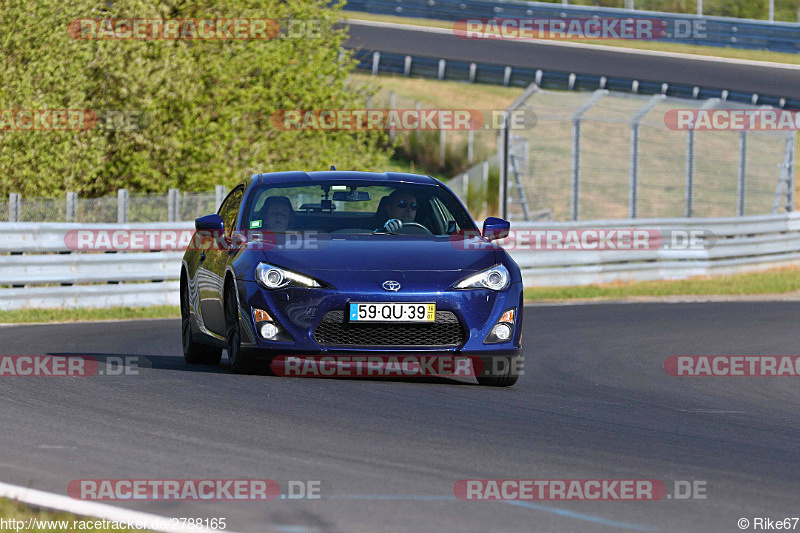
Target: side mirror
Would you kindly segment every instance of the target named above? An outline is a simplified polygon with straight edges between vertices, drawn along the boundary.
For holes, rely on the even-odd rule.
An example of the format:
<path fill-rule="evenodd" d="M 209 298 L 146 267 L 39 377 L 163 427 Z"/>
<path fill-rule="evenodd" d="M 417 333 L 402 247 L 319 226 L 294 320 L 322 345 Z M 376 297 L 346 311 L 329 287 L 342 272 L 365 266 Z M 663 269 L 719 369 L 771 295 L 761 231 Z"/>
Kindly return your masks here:
<path fill-rule="evenodd" d="M 196 230 L 217 231 L 224 231 L 224 224 L 222 218 L 217 214 L 209 214 L 196 219 L 195 222 L 195 226 Z"/>
<path fill-rule="evenodd" d="M 505 238 L 509 235 L 510 227 L 510 222 L 500 218 L 494 217 L 489 217 L 484 221 L 483 228 L 483 237 L 491 241 Z"/>

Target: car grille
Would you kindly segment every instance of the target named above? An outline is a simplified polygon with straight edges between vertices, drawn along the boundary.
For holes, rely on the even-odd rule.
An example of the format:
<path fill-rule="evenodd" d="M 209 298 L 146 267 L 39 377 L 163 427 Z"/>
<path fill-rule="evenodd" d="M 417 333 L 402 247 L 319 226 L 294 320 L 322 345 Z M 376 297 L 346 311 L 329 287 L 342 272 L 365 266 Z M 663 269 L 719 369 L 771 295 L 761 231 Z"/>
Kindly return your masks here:
<path fill-rule="evenodd" d="M 434 323 L 420 324 L 344 324 L 344 311 L 328 311 L 316 329 L 313 337 L 319 345 L 325 347 L 353 346 L 408 347 L 426 347 L 449 348 L 460 346 L 465 340 L 464 332 L 455 314 L 449 311 L 437 311 Z"/>

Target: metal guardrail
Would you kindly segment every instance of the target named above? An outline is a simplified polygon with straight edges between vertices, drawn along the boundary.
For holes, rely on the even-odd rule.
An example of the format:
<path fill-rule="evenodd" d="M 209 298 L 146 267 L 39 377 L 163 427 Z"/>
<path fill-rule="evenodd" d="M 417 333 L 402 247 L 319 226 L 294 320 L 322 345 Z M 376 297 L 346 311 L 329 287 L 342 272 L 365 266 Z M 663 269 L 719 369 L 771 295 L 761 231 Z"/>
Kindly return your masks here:
<path fill-rule="evenodd" d="M 756 20 L 660 12 L 533 2 L 438 0 L 348 0 L 345 10 L 378 14 L 453 21 L 461 19 L 518 18 L 545 18 L 550 19 L 599 17 L 624 19 L 630 17 L 659 19 L 664 21 L 671 35 L 663 41 L 686 43 L 698 45 L 768 50 L 792 53 L 800 52 L 800 27 L 797 23 L 760 21 Z M 689 26 L 702 27 L 702 38 L 699 32 L 680 32 L 681 28 L 686 28 L 688 22 Z"/>
<path fill-rule="evenodd" d="M 667 236 L 676 231 L 686 232 L 697 231 L 706 235 L 696 249 L 660 247 L 646 250 L 616 250 L 598 251 L 584 250 L 552 251 L 548 250 L 530 251 L 519 250 L 521 243 L 515 242 L 510 252 L 521 267 L 526 286 L 556 286 L 593 284 L 620 281 L 640 281 L 682 279 L 694 276 L 730 274 L 800 264 L 800 212 L 777 215 L 702 219 L 643 219 L 534 223 L 515 223 L 512 227 L 515 231 L 524 230 L 647 229 Z"/>
<path fill-rule="evenodd" d="M 110 224 L 0 223 L 0 310 L 55 307 L 68 308 L 93 307 L 179 305 L 179 279 L 182 251 L 150 250 L 147 239 L 143 241 L 145 250 L 133 252 L 82 252 L 72 250 L 68 244 L 67 234 L 73 230 L 112 230 L 117 231 L 190 230 L 194 228 L 194 222 L 175 223 Z"/>
<path fill-rule="evenodd" d="M 521 267 L 526 286 L 578 285 L 622 281 L 639 281 L 688 278 L 692 276 L 725 274 L 761 270 L 774 267 L 800 264 L 800 212 L 779 215 L 702 219 L 637 219 L 594 221 L 513 223 L 515 240 L 507 248 Z M 178 305 L 181 251 L 168 251 L 97 253 L 73 252 L 65 245 L 65 235 L 72 229 L 160 229 L 183 230 L 191 228 L 191 224 L 132 224 L 124 225 L 23 223 L 17 224 L 0 223 L 0 270 L 3 276 L 0 282 L 8 288 L 0 288 L 0 309 L 51 307 L 71 308 L 90 307 Z M 520 240 L 527 230 L 587 230 L 605 230 L 626 229 L 647 229 L 668 235 L 676 231 L 688 232 L 695 230 L 703 233 L 701 241 L 705 246 L 694 249 L 658 247 L 646 250 L 569 251 L 524 249 Z"/>
<path fill-rule="evenodd" d="M 569 72 L 506 66 L 499 64 L 479 63 L 422 56 L 413 56 L 397 53 L 354 50 L 354 58 L 358 61 L 357 68 L 376 75 L 380 73 L 393 74 L 432 79 L 472 82 L 517 87 L 528 87 L 532 82 L 543 89 L 566 90 L 588 90 L 605 89 L 611 91 L 642 94 L 662 94 L 668 96 L 703 100 L 713 98 L 748 104 L 768 105 L 780 108 L 800 109 L 800 99 L 787 99 L 778 96 L 731 91 L 721 88 L 701 87 L 687 84 L 665 83 L 618 77 L 610 77 Z"/>

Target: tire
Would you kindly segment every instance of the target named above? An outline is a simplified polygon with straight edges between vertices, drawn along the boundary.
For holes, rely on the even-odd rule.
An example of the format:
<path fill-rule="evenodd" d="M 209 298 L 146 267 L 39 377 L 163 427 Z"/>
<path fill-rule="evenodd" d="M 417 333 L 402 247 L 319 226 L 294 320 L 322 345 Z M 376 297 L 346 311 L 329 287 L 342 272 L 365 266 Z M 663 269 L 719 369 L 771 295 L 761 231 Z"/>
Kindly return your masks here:
<path fill-rule="evenodd" d="M 513 358 L 503 357 L 503 369 L 495 369 L 493 363 L 494 358 L 484 361 L 484 367 L 482 371 L 476 378 L 479 384 L 483 386 L 504 387 L 512 386 L 518 381 L 523 360 L 521 355 L 519 358 Z"/>
<path fill-rule="evenodd" d="M 250 374 L 254 372 L 254 365 L 252 359 L 243 353 L 241 346 L 238 306 L 238 298 L 233 283 L 226 283 L 225 296 L 225 310 L 227 351 L 230 367 L 235 374 Z"/>
<path fill-rule="evenodd" d="M 218 365 L 222 356 L 222 349 L 198 343 L 193 338 L 193 331 L 190 319 L 190 311 L 188 288 L 185 276 L 181 276 L 180 291 L 181 324 L 182 346 L 185 361 L 190 364 L 213 365 Z"/>

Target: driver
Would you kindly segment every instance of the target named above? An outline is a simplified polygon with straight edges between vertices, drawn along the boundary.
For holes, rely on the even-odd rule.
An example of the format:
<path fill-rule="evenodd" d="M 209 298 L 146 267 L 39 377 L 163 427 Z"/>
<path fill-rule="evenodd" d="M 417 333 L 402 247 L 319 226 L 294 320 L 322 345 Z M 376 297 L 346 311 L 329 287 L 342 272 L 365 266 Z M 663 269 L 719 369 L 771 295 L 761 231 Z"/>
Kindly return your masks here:
<path fill-rule="evenodd" d="M 410 192 L 397 189 L 388 196 L 386 210 L 388 220 L 384 224 L 383 228 L 388 232 L 393 233 L 397 232 L 405 223 L 415 222 L 418 205 L 415 195 Z"/>

